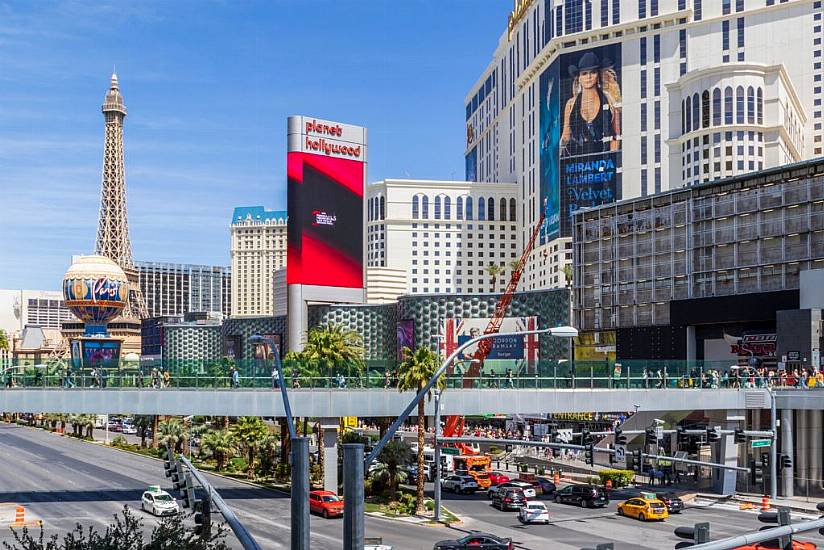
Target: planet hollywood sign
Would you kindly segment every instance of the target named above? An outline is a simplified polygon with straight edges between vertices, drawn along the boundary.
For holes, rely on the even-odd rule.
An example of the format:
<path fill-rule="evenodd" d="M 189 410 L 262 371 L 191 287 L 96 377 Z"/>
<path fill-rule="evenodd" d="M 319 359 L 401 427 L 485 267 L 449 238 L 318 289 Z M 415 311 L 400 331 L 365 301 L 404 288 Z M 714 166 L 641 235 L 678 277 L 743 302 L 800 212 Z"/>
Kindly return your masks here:
<path fill-rule="evenodd" d="M 351 145 L 334 139 L 328 140 L 324 137 L 314 137 L 317 136 L 328 136 L 331 138 L 339 138 L 343 136 L 343 127 L 339 124 L 327 124 L 321 123 L 315 120 L 310 120 L 305 123 L 305 134 L 304 151 L 309 152 L 323 153 L 328 156 L 338 156 L 351 157 L 354 159 L 361 159 L 362 153 L 362 145 Z"/>

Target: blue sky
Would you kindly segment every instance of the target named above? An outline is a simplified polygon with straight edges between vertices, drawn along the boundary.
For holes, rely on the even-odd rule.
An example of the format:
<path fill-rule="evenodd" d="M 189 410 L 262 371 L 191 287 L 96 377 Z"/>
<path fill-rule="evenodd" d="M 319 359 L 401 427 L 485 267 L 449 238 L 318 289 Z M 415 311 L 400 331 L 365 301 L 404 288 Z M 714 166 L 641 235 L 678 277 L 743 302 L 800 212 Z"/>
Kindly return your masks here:
<path fill-rule="evenodd" d="M 129 113 L 125 128 L 129 223 L 135 259 L 229 265 L 229 223 L 233 206 L 262 204 L 269 208 L 285 209 L 285 127 L 288 114 L 306 114 L 369 127 L 369 181 L 393 177 L 463 179 L 464 96 L 489 61 L 505 24 L 510 2 L 495 0 L 374 0 L 78 1 L 0 0 L 0 288 L 58 289 L 72 254 L 93 253 L 96 232 L 102 153 L 103 120 L 100 107 L 115 65 Z"/>

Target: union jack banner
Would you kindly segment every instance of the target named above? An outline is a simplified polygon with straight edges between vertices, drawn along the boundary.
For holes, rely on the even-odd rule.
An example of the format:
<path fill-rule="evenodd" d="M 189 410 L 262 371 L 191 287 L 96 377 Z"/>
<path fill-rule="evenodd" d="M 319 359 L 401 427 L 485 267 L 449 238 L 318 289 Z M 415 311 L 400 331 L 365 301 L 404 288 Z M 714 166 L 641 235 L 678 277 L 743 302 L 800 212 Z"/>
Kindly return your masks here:
<path fill-rule="evenodd" d="M 500 337 L 492 340 L 492 349 L 483 367 L 502 375 L 507 369 L 512 369 L 515 374 L 534 374 L 539 358 L 539 340 L 536 334 L 522 336 Z M 458 347 L 470 339 L 483 334 L 491 319 L 487 318 L 448 318 L 443 320 L 439 337 L 440 352 L 445 358 L 455 352 Z M 504 319 L 500 329 L 501 333 L 535 330 L 537 326 L 537 316 L 529 317 L 508 317 Z M 477 345 L 472 345 L 462 351 L 459 359 L 471 360 L 477 350 Z M 450 366 L 450 374 L 454 367 Z"/>

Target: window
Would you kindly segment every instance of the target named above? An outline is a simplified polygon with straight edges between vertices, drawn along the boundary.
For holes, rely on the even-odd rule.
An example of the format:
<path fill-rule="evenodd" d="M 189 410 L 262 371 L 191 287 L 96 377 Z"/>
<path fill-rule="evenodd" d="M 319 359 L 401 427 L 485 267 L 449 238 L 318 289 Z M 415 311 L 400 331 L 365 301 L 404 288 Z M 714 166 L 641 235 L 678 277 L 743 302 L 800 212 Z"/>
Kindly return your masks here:
<path fill-rule="evenodd" d="M 466 200 L 465 204 L 466 212 L 465 211 L 466 216 L 466 220 L 473 220 L 473 200 L 471 197 L 467 197 Z"/>
<path fill-rule="evenodd" d="M 451 219 L 451 201 L 450 197 L 446 196 L 444 199 L 444 219 L 448 219 L 447 220 Z"/>
<path fill-rule="evenodd" d="M 730 29 L 729 20 L 723 20 L 722 23 L 722 50 L 729 50 L 729 31 Z"/>
<path fill-rule="evenodd" d="M 755 109 L 755 93 L 754 89 L 751 85 L 747 90 L 747 122 L 754 125 L 756 116 Z"/>
<path fill-rule="evenodd" d="M 757 121 L 758 125 L 763 124 L 763 93 L 762 88 L 759 87 L 757 90 Z"/>
<path fill-rule="evenodd" d="M 744 18 L 742 17 L 737 19 L 737 42 L 738 48 L 744 48 L 745 43 L 744 34 Z"/>
<path fill-rule="evenodd" d="M 641 65 L 646 65 L 647 57 L 647 37 L 641 37 L 639 46 L 640 50 L 640 61 Z"/>
<path fill-rule="evenodd" d="M 713 91 L 712 102 L 712 122 L 713 126 L 720 125 L 722 120 L 721 115 L 721 92 L 719 88 L 715 88 Z"/>
<path fill-rule="evenodd" d="M 509 216 L 509 220 L 512 221 L 516 221 L 516 209 L 517 211 L 516 201 L 513 197 L 509 201 L 509 210 L 510 208 Z"/>
<path fill-rule="evenodd" d="M 742 86 L 738 86 L 736 90 L 736 123 L 741 124 L 745 123 L 745 114 L 744 89 Z"/>
<path fill-rule="evenodd" d="M 654 130 L 660 130 L 661 114 L 661 105 L 660 101 L 654 101 Z"/>
<path fill-rule="evenodd" d="M 698 21 L 702 19 L 702 0 L 693 0 L 693 4 L 694 20 Z"/>
<path fill-rule="evenodd" d="M 425 220 L 429 218 L 429 201 L 428 196 L 424 195 L 422 197 L 422 216 Z"/>
<path fill-rule="evenodd" d="M 658 0 L 650 0 L 650 10 L 651 16 L 653 16 L 654 17 L 658 15 Z"/>
<path fill-rule="evenodd" d="M 726 87 L 724 95 L 724 124 L 733 124 L 733 92 L 731 87 Z"/>
<path fill-rule="evenodd" d="M 660 84 L 661 80 L 660 75 L 660 68 L 655 66 L 654 71 L 654 96 L 660 96 Z"/>
<path fill-rule="evenodd" d="M 494 198 L 490 197 L 488 200 L 488 205 L 487 212 L 488 220 L 493 221 L 494 221 L 495 217 L 495 203 Z"/>
<path fill-rule="evenodd" d="M 462 220 L 463 218 L 463 198 L 459 196 L 456 200 L 456 215 L 458 220 Z"/>
<path fill-rule="evenodd" d="M 640 74 L 640 86 L 641 98 L 647 98 L 647 74 L 646 70 L 642 70 Z"/>
<path fill-rule="evenodd" d="M 731 10 L 731 0 L 722 0 L 722 15 L 726 15 L 730 14 Z"/>
<path fill-rule="evenodd" d="M 646 17 L 646 0 L 638 0 L 638 19 L 642 19 Z"/>
<path fill-rule="evenodd" d="M 698 130 L 700 126 L 700 101 L 698 93 L 694 93 L 692 99 L 692 126 L 693 130 Z"/>
<path fill-rule="evenodd" d="M 485 210 L 485 200 L 482 196 L 478 200 L 478 220 L 482 221 L 486 219 Z"/>
<path fill-rule="evenodd" d="M 744 10 L 744 0 L 736 0 L 736 12 L 739 12 Z"/>
<path fill-rule="evenodd" d="M 701 124 L 702 128 L 708 128 L 710 124 L 710 94 L 708 90 L 703 90 L 701 98 Z"/>
<path fill-rule="evenodd" d="M 612 23 L 616 25 L 620 23 L 620 8 L 621 0 L 612 0 Z"/>
<path fill-rule="evenodd" d="M 412 218 L 414 219 L 418 219 L 419 217 L 419 195 L 414 195 L 412 201 Z"/>
<path fill-rule="evenodd" d="M 685 10 L 686 8 L 686 0 L 678 0 L 678 10 Z"/>
<path fill-rule="evenodd" d="M 499 220 L 502 221 L 506 221 L 507 217 L 506 218 L 507 210 L 507 203 L 505 198 L 501 198 L 499 202 L 500 207 L 499 208 Z"/>
<path fill-rule="evenodd" d="M 385 199 L 382 195 L 380 198 L 380 218 L 381 220 L 385 219 Z"/>
<path fill-rule="evenodd" d="M 653 38 L 653 59 L 654 63 L 660 63 L 660 35 L 655 35 Z"/>

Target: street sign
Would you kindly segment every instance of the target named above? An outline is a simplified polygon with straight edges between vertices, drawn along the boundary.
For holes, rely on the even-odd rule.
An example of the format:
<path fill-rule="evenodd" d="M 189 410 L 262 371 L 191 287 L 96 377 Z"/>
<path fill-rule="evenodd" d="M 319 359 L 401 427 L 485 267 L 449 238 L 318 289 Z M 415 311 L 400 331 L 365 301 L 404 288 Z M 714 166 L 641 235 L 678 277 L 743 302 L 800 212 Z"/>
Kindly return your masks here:
<path fill-rule="evenodd" d="M 753 439 L 755 440 L 751 440 L 751 448 L 768 447 L 772 446 L 771 445 L 771 440 L 769 439 Z"/>
<path fill-rule="evenodd" d="M 459 449 L 450 447 L 442 447 L 440 451 L 442 455 L 460 455 L 460 453 Z"/>
<path fill-rule="evenodd" d="M 558 429 L 558 439 L 560 442 L 569 443 L 573 440 L 573 429 Z"/>
<path fill-rule="evenodd" d="M 616 444 L 615 447 L 615 462 L 618 467 L 626 468 L 626 445 Z"/>

